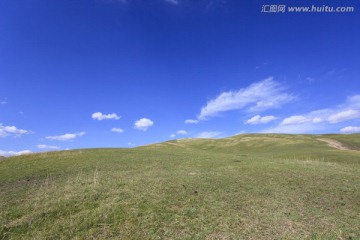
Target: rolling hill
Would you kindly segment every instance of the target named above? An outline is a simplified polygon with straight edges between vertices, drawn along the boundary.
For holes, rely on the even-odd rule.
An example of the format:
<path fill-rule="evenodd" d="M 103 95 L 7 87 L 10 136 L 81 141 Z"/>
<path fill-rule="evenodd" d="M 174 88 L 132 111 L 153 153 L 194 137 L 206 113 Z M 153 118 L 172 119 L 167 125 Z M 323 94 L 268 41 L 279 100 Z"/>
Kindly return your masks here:
<path fill-rule="evenodd" d="M 244 134 L 222 139 L 181 139 L 129 149 L 85 149 L 39 153 L 7 158 L 0 162 L 0 239 L 360 239 L 360 135 L 291 135 L 269 134 Z"/>

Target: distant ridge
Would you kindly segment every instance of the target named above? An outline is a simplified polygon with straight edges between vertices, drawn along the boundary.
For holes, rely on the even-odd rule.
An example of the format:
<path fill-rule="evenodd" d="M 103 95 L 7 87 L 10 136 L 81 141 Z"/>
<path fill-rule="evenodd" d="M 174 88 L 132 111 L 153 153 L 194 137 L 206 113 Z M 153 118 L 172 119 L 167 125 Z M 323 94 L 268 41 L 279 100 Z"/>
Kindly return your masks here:
<path fill-rule="evenodd" d="M 185 138 L 141 146 L 138 148 L 185 148 L 205 150 L 210 150 L 229 151 L 233 153 L 247 151 L 272 152 L 288 152 L 291 148 L 294 152 L 309 150 L 321 149 L 352 150 L 360 150 L 360 134 L 288 134 L 240 134 L 231 137 L 210 139 L 208 138 Z"/>

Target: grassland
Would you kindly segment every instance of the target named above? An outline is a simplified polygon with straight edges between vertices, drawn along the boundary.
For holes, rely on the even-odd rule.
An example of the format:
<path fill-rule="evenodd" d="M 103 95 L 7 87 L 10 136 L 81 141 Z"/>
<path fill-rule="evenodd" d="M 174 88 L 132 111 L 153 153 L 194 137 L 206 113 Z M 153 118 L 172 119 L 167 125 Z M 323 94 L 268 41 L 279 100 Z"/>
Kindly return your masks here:
<path fill-rule="evenodd" d="M 90 149 L 41 153 L 8 158 L 0 162 L 0 239 L 208 239 L 360 239 L 360 150 L 360 135 L 255 135 L 240 135 L 223 139 L 184 139 L 130 149 Z M 335 140 L 352 150 L 338 150 L 319 140 L 324 138 Z"/>

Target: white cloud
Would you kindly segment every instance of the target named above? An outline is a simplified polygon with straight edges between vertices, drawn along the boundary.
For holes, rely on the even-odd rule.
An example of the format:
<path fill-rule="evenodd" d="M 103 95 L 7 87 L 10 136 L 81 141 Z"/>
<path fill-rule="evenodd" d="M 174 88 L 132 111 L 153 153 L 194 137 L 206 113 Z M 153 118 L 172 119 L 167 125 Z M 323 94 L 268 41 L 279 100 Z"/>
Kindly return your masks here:
<path fill-rule="evenodd" d="M 360 95 L 351 95 L 353 96 L 348 96 L 346 102 L 332 109 L 327 109 L 323 111 L 324 113 L 322 116 L 322 118 L 329 122 L 333 124 L 358 118 L 360 118 Z"/>
<path fill-rule="evenodd" d="M 6 99 L 0 99 L 0 105 L 4 105 L 8 103 L 7 102 Z"/>
<path fill-rule="evenodd" d="M 111 131 L 114 132 L 118 133 L 122 133 L 125 131 L 123 129 L 119 128 L 112 128 Z"/>
<path fill-rule="evenodd" d="M 13 136 L 18 137 L 24 134 L 27 134 L 32 132 L 27 130 L 21 129 L 16 128 L 18 127 L 12 126 L 5 126 L 0 123 L 0 138 L 2 137 L 6 137 L 10 135 L 15 135 Z"/>
<path fill-rule="evenodd" d="M 171 134 L 170 137 L 173 138 L 174 138 L 178 135 L 186 135 L 189 133 L 187 131 L 183 130 L 178 130 L 175 134 Z"/>
<path fill-rule="evenodd" d="M 360 101 L 360 95 L 356 95 L 352 96 L 349 96 L 344 103 L 331 108 L 322 109 L 314 111 L 301 115 L 296 115 L 285 118 L 280 124 L 280 125 L 274 128 L 268 129 L 262 132 L 293 133 L 310 133 L 314 132 L 325 131 L 328 129 L 334 129 L 334 127 L 329 126 L 329 124 L 334 125 L 338 123 L 348 121 L 354 119 L 360 118 L 360 103 L 357 101 Z M 348 128 L 344 128 L 340 130 L 341 132 L 353 130 L 354 129 Z"/>
<path fill-rule="evenodd" d="M 32 151 L 28 150 L 23 150 L 21 151 L 17 151 L 19 152 L 14 151 L 10 151 L 7 153 L 11 156 L 17 156 L 27 154 L 29 154 L 34 153 Z"/>
<path fill-rule="evenodd" d="M 109 114 L 104 114 L 100 112 L 97 112 L 92 114 L 92 119 L 101 121 L 102 120 L 111 120 L 109 119 L 117 120 L 121 118 L 121 116 L 119 116 L 115 113 Z"/>
<path fill-rule="evenodd" d="M 75 139 L 77 137 L 85 135 L 86 132 L 80 132 L 78 133 L 69 133 L 57 136 L 48 136 L 44 138 L 50 140 L 63 141 L 67 141 Z"/>
<path fill-rule="evenodd" d="M 4 138 L 5 137 L 9 135 L 5 132 L 5 131 L 0 128 L 0 138 Z"/>
<path fill-rule="evenodd" d="M 324 109 L 311 112 L 304 115 L 297 115 L 286 118 L 282 121 L 281 125 L 299 124 L 307 122 L 317 123 L 321 123 L 326 122 L 333 124 L 341 122 L 346 121 L 360 117 L 360 112 L 359 110 L 349 109 L 333 108 L 335 109 Z"/>
<path fill-rule="evenodd" d="M 259 115 L 257 115 L 249 119 L 244 123 L 246 124 L 250 124 L 254 125 L 259 124 L 264 124 L 268 123 L 277 119 L 276 117 L 272 116 L 266 116 L 262 117 Z"/>
<path fill-rule="evenodd" d="M 170 3 L 176 5 L 178 5 L 179 1 L 178 3 L 178 0 L 164 0 L 165 2 Z"/>
<path fill-rule="evenodd" d="M 360 133 L 360 127 L 352 126 L 348 126 L 343 128 L 339 131 L 342 133 L 347 133 L 345 134 L 352 133 Z"/>
<path fill-rule="evenodd" d="M 134 128 L 139 129 L 137 130 L 145 131 L 150 127 L 154 125 L 154 122 L 149 119 L 145 118 L 144 118 L 137 120 L 135 123 Z"/>
<path fill-rule="evenodd" d="M 29 132 L 27 130 L 19 129 L 14 126 L 4 126 L 4 128 L 3 128 L 6 132 L 18 135 L 24 134 Z"/>
<path fill-rule="evenodd" d="M 236 91 L 223 92 L 219 96 L 212 100 L 208 101 L 206 106 L 202 107 L 201 111 L 198 117 L 199 120 L 205 120 L 211 117 L 219 115 L 219 113 L 227 111 L 241 109 L 245 109 L 251 112 L 258 112 L 263 111 L 269 109 L 281 107 L 284 104 L 289 102 L 295 98 L 292 95 L 284 92 L 284 87 L 278 82 L 274 81 L 272 77 L 270 77 L 262 81 L 252 84 L 246 88 L 243 88 Z"/>
<path fill-rule="evenodd" d="M 347 110 L 341 111 L 333 114 L 328 117 L 328 121 L 331 123 L 336 123 L 345 121 L 353 119 L 358 118 L 360 117 L 360 111 L 351 109 L 349 109 Z"/>
<path fill-rule="evenodd" d="M 18 156 L 26 154 L 30 154 L 33 152 L 29 150 L 17 151 L 19 152 L 13 151 L 4 151 L 0 150 L 0 156 L 7 156 L 5 157 L 14 156 Z"/>
<path fill-rule="evenodd" d="M 295 97 L 292 96 L 288 94 L 278 94 L 280 95 L 275 95 L 267 99 L 261 100 L 256 103 L 256 105 L 252 106 L 248 109 L 248 111 L 253 112 L 259 112 L 270 109 L 278 108 L 280 107 L 284 104 L 289 102 L 295 98 Z"/>
<path fill-rule="evenodd" d="M 305 117 L 300 115 L 295 115 L 297 116 L 292 116 L 284 119 L 281 123 L 280 125 L 290 125 L 304 123 L 309 121 L 311 120 Z"/>
<path fill-rule="evenodd" d="M 188 132 L 184 130 L 180 130 L 176 132 L 176 134 L 181 135 L 186 135 L 187 133 Z"/>
<path fill-rule="evenodd" d="M 199 123 L 199 120 L 189 119 L 184 121 L 186 122 L 184 123 L 189 124 L 195 124 Z"/>
<path fill-rule="evenodd" d="M 315 123 L 320 123 L 324 121 L 323 119 L 319 117 L 316 117 L 312 119 L 312 122 Z"/>
<path fill-rule="evenodd" d="M 358 109 L 360 109 L 360 95 L 352 95 L 354 96 L 349 96 L 347 99 L 347 103 L 348 107 Z"/>
<path fill-rule="evenodd" d="M 206 132 L 203 132 L 197 135 L 196 138 L 214 138 L 219 136 L 220 134 L 221 136 L 221 132 L 213 131 L 207 132 L 209 131 L 204 131 Z"/>
<path fill-rule="evenodd" d="M 38 146 L 37 144 L 37 148 L 42 149 L 58 149 L 61 147 L 57 146 L 52 146 L 43 144 L 39 144 Z"/>

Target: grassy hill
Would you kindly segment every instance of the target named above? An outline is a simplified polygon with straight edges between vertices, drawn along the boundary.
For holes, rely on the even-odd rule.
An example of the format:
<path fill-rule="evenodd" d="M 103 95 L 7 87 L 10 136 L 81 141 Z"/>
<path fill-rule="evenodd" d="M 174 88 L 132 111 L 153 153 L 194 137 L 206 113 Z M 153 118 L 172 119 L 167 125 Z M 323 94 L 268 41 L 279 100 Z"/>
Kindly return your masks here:
<path fill-rule="evenodd" d="M 0 162 L 0 239 L 360 239 L 360 150 L 360 135 L 298 135 L 250 134 L 221 139 L 182 139 L 130 149 L 88 149 L 41 153 L 8 158 Z M 334 141 L 349 150 L 340 150 L 330 146 L 324 139 Z"/>

